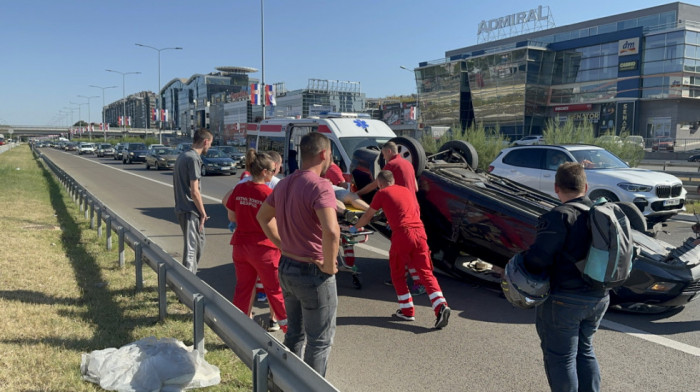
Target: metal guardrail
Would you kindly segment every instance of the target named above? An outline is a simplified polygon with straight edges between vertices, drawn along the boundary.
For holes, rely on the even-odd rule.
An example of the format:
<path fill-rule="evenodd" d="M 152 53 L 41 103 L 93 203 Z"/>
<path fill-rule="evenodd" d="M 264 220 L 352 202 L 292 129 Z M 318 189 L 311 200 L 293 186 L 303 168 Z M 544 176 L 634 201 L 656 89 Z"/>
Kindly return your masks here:
<path fill-rule="evenodd" d="M 168 286 L 186 306 L 193 310 L 194 344 L 199 353 L 204 353 L 204 322 L 208 325 L 253 372 L 253 391 L 277 390 L 288 391 L 338 391 L 334 386 L 238 309 L 228 300 L 206 283 L 194 275 L 179 262 L 111 210 L 41 152 L 33 149 L 34 153 L 50 168 L 84 214 L 85 219 L 89 219 L 91 229 L 97 229 L 98 238 L 103 238 L 102 224 L 103 220 L 106 228 L 106 249 L 112 250 L 112 233 L 116 232 L 118 236 L 119 266 L 125 266 L 124 245 L 131 246 L 135 255 L 135 283 L 137 291 L 143 288 L 142 269 L 144 260 L 158 275 L 159 318 L 162 322 L 167 316 L 166 293 Z"/>

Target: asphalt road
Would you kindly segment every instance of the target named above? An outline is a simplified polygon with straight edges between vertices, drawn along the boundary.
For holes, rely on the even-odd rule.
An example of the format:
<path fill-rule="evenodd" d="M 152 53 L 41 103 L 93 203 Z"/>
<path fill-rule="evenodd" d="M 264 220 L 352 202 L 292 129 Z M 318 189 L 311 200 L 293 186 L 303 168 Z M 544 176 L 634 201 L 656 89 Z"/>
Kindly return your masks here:
<path fill-rule="evenodd" d="M 427 296 L 415 297 L 416 322 L 402 322 L 390 316 L 398 308 L 393 288 L 382 283 L 390 277 L 387 262 L 388 241 L 376 233 L 368 243 L 357 245 L 358 266 L 362 272 L 363 289 L 353 289 L 349 273 L 338 274 L 339 305 L 336 336 L 327 374 L 329 381 L 342 391 L 546 391 L 547 387 L 534 321 L 534 311 L 514 309 L 493 286 L 469 284 L 446 276 L 439 276 L 440 284 L 453 312 L 448 326 L 442 330 L 433 330 L 434 317 Z M 700 389 L 697 379 L 700 369 L 700 299 L 679 310 L 659 315 L 643 315 L 607 312 L 601 329 L 596 335 L 595 344 L 601 367 L 604 391 L 688 391 Z M 111 159 L 80 156 L 45 148 L 43 152 L 101 200 L 175 257 L 179 257 L 182 245 L 181 234 L 173 213 L 172 175 L 170 171 L 146 171 L 143 164 L 125 165 Z M 214 218 L 207 223 L 207 243 L 199 276 L 227 297 L 232 296 L 235 279 L 225 210 L 218 200 L 237 182 L 238 175 L 204 177 L 202 187 L 208 214 Z M 692 235 L 689 222 L 671 221 L 660 236 L 671 243 L 678 243 Z M 266 321 L 268 308 L 256 306 L 256 320 Z M 281 331 L 274 335 L 282 339 Z"/>

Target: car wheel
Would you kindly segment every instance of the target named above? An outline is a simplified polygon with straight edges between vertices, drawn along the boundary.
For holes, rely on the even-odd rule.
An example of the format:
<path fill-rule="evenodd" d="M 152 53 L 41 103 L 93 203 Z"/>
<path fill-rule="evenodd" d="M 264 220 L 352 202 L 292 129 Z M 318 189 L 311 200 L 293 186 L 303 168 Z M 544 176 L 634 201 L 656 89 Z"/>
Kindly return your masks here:
<path fill-rule="evenodd" d="M 207 174 L 206 167 L 203 165 L 202 164 L 201 170 L 201 174 L 202 176 L 206 176 Z"/>
<path fill-rule="evenodd" d="M 630 223 L 630 227 L 634 230 L 646 233 L 647 229 L 647 221 L 643 214 L 637 207 L 634 203 L 630 202 L 623 202 L 619 201 L 615 202 L 621 209 L 624 213 L 628 219 Z"/>
<path fill-rule="evenodd" d="M 594 202 L 598 199 L 602 197 L 606 198 L 609 202 L 617 202 L 619 201 L 618 197 L 611 192 L 603 190 L 595 190 L 589 193 L 589 198 Z"/>
<path fill-rule="evenodd" d="M 446 157 L 446 162 L 458 162 L 463 161 L 467 163 L 472 169 L 476 169 L 478 165 L 478 154 L 474 147 L 468 142 L 461 140 L 453 140 L 447 142 L 440 147 L 439 153 L 447 152 Z"/>
<path fill-rule="evenodd" d="M 426 165 L 426 158 L 425 151 L 422 146 L 417 140 L 410 137 L 397 137 L 390 140 L 398 145 L 398 152 L 400 156 L 412 163 L 416 177 L 420 176 Z M 379 156 L 379 160 L 380 168 L 384 166 L 385 162 L 381 153 Z"/>
<path fill-rule="evenodd" d="M 148 162 L 147 160 L 146 165 L 146 170 L 150 170 L 151 167 L 149 163 Z"/>

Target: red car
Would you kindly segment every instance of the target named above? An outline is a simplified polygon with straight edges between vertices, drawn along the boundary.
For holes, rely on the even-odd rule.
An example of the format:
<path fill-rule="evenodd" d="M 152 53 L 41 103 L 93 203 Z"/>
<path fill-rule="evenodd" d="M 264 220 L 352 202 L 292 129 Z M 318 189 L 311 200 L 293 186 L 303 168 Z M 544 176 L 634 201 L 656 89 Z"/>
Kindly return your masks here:
<path fill-rule="evenodd" d="M 664 151 L 673 152 L 675 143 L 673 138 L 668 137 L 664 137 L 666 138 L 662 138 L 654 139 L 651 150 L 654 151 Z"/>

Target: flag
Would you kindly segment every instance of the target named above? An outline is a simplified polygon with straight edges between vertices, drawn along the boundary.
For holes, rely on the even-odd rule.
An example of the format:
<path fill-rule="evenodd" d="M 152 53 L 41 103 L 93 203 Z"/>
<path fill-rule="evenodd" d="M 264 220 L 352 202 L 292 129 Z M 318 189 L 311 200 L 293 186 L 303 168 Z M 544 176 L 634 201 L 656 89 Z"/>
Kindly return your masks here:
<path fill-rule="evenodd" d="M 132 125 L 131 122 L 131 116 L 128 116 L 127 119 L 127 126 L 131 126 Z"/>
<path fill-rule="evenodd" d="M 100 123 L 100 130 L 104 130 L 104 124 L 102 123 Z"/>
<path fill-rule="evenodd" d="M 409 116 L 410 120 L 416 120 L 416 108 L 417 107 L 413 106 L 411 108 L 410 106 Z"/>
<path fill-rule="evenodd" d="M 118 116 L 118 125 L 121 126 L 123 125 L 123 118 L 122 116 Z"/>
<path fill-rule="evenodd" d="M 252 83 L 250 87 L 251 92 L 250 99 L 252 105 L 260 105 L 260 95 L 259 84 L 255 83 Z"/>
<path fill-rule="evenodd" d="M 267 106 L 275 106 L 276 104 L 275 93 L 275 89 L 274 85 L 266 85 L 265 88 L 265 94 L 266 100 L 265 102 Z"/>
<path fill-rule="evenodd" d="M 106 123 L 105 126 L 105 128 L 108 132 L 109 130 L 109 123 Z"/>
<path fill-rule="evenodd" d="M 168 113 L 167 109 L 163 110 L 162 109 L 161 116 L 161 120 L 164 124 L 165 123 L 168 121 Z"/>
<path fill-rule="evenodd" d="M 155 108 L 151 108 L 151 117 L 152 121 L 156 121 L 157 119 L 156 109 Z"/>

